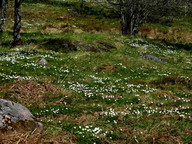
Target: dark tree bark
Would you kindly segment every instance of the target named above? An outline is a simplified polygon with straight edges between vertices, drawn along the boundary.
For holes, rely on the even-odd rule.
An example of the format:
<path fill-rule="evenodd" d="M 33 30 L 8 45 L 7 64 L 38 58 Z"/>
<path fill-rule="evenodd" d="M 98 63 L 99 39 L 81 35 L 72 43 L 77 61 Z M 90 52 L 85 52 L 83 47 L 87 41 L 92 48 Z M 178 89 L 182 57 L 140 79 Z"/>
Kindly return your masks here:
<path fill-rule="evenodd" d="M 2 13 L 3 5 L 3 1 L 1 0 L 0 3 L 0 23 L 2 19 Z M 2 34 L 1 25 L 0 27 L 0 46 L 1 44 L 2 38 Z"/>
<path fill-rule="evenodd" d="M 159 1 L 153 0 L 106 0 L 109 4 L 116 8 L 119 8 L 119 10 L 121 18 L 121 22 L 122 34 L 125 35 L 134 35 L 138 33 L 138 29 L 139 27 L 145 20 L 148 15 L 148 13 L 150 10 L 150 8 L 148 7 L 155 6 L 160 0 Z"/>
<path fill-rule="evenodd" d="M 120 8 L 121 21 L 121 25 L 122 35 L 128 35 L 128 25 L 127 23 L 128 19 L 127 21 L 128 15 L 127 17 L 128 14 L 124 6 L 123 5 L 123 1 L 121 0 L 119 0 Z"/>
<path fill-rule="evenodd" d="M 21 38 L 20 34 L 21 24 L 21 16 L 20 9 L 21 3 L 24 1 L 22 0 L 15 0 L 14 11 L 14 31 L 13 35 L 14 37 L 13 44 L 14 46 L 17 45 L 21 44 Z"/>
<path fill-rule="evenodd" d="M 136 1 L 132 0 L 124 1 L 123 3 L 123 0 L 119 0 L 120 10 L 121 19 L 122 33 L 124 35 L 132 35 L 137 34 L 137 30 L 139 25 L 140 20 L 140 16 L 139 3 Z"/>
<path fill-rule="evenodd" d="M 4 28 L 4 26 L 6 19 L 7 14 L 8 0 L 1 0 L 0 3 L 0 32 L 3 32 Z"/>
<path fill-rule="evenodd" d="M 0 28 L 0 32 L 3 32 L 2 24 L 3 18 L 3 0 L 1 0 L 0 3 L 0 23 L 1 21 Z"/>
<path fill-rule="evenodd" d="M 81 4 L 80 7 L 83 8 L 85 7 L 85 0 L 81 0 Z"/>

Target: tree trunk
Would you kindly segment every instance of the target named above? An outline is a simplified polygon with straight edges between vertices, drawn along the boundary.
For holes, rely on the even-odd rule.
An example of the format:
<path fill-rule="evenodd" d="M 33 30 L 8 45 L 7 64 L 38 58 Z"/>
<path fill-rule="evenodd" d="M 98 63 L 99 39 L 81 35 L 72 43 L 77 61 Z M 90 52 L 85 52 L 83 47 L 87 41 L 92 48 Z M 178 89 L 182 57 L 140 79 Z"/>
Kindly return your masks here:
<path fill-rule="evenodd" d="M 21 0 L 15 0 L 14 11 L 14 34 L 13 32 L 14 37 L 13 44 L 14 46 L 17 45 L 21 44 L 21 38 L 20 34 L 21 24 L 21 15 L 20 10 Z"/>
<path fill-rule="evenodd" d="M 85 7 L 85 0 L 81 0 L 81 4 L 80 7 L 83 8 Z"/>
<path fill-rule="evenodd" d="M 1 0 L 0 3 L 0 32 L 3 32 L 4 26 L 6 19 L 7 14 L 8 0 Z"/>
<path fill-rule="evenodd" d="M 127 22 L 128 14 L 125 8 L 122 0 L 119 0 L 120 9 L 121 21 L 121 25 L 122 35 L 128 35 L 128 27 Z"/>
<path fill-rule="evenodd" d="M 119 0 L 120 9 L 121 15 L 121 20 L 122 34 L 125 35 L 134 35 L 138 33 L 139 19 L 139 13 L 140 15 L 138 8 L 138 3 L 134 1 L 128 1 L 125 3 L 124 4 L 122 0 Z"/>
<path fill-rule="evenodd" d="M 128 28 L 127 19 L 127 15 L 125 11 L 123 10 L 121 10 L 121 23 L 122 31 L 122 35 L 128 35 Z"/>
<path fill-rule="evenodd" d="M 1 21 L 0 28 L 0 32 L 4 31 L 2 30 L 2 26 L 3 14 L 3 0 L 1 0 L 0 3 L 0 23 Z"/>

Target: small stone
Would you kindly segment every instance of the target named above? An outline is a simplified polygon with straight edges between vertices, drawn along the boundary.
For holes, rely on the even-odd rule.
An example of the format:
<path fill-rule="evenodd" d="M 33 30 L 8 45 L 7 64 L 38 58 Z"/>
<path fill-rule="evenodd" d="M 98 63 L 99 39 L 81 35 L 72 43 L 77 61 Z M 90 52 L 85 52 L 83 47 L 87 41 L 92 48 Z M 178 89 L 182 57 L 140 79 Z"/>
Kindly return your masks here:
<path fill-rule="evenodd" d="M 37 63 L 39 65 L 48 65 L 48 63 L 46 59 L 42 58 L 43 59 L 39 59 Z"/>

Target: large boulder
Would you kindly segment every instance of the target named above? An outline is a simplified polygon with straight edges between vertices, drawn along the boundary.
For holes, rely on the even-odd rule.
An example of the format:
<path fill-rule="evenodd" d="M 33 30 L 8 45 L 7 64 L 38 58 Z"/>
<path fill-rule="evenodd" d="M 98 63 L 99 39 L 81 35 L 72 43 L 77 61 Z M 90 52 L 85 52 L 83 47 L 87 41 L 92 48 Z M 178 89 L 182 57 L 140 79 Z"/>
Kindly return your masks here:
<path fill-rule="evenodd" d="M 0 99 L 0 133 L 7 131 L 26 131 L 34 131 L 34 130 L 39 132 L 43 130 L 43 124 L 35 120 L 35 118 L 28 109 L 20 104 L 12 102 L 13 101 L 3 100 L 5 99 Z"/>

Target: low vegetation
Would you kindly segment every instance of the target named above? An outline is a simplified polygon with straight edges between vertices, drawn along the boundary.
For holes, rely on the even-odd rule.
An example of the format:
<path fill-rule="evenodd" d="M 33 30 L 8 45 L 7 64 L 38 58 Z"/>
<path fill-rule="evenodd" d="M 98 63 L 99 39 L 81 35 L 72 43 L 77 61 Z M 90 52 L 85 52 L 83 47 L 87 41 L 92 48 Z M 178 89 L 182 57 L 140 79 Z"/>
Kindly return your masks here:
<path fill-rule="evenodd" d="M 9 100 L 20 103 L 30 109 L 34 116 L 45 125 L 45 130 L 40 134 L 36 134 L 35 132 L 24 134 L 17 133 L 12 135 L 12 138 L 0 137 L 0 141 L 7 143 L 31 143 L 31 140 L 36 143 L 75 143 L 86 144 L 153 143 L 192 143 L 192 107 L 191 103 L 192 97 L 192 38 L 191 19 L 190 17 L 170 19 L 170 26 L 167 22 L 146 24 L 141 27 L 140 34 L 144 37 L 136 36 L 120 36 L 120 25 L 117 18 L 110 18 L 105 15 L 98 15 L 94 13 L 89 15 L 85 13 L 78 13 L 71 10 L 70 3 L 63 2 L 63 6 L 40 2 L 34 3 L 28 1 L 22 4 L 23 21 L 22 32 L 23 45 L 11 48 L 12 34 L 11 35 L 13 15 L 10 7 L 9 14 L 5 31 L 1 36 L 2 44 L 0 48 L 0 97 Z M 141 56 L 144 54 L 149 54 L 163 60 L 162 62 L 149 59 Z M 47 60 L 48 65 L 41 65 L 36 62 L 43 58 Z"/>

